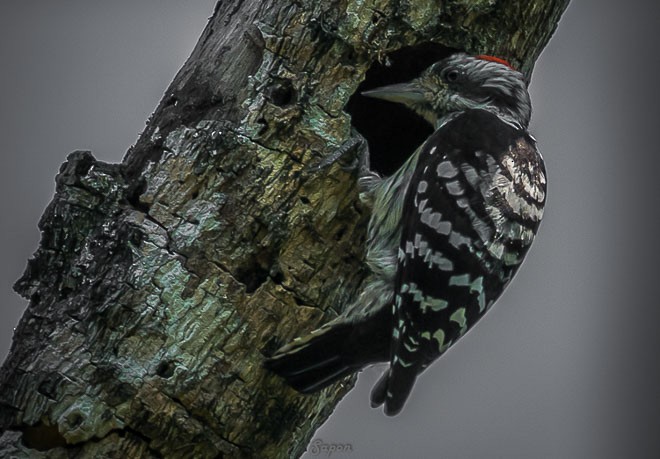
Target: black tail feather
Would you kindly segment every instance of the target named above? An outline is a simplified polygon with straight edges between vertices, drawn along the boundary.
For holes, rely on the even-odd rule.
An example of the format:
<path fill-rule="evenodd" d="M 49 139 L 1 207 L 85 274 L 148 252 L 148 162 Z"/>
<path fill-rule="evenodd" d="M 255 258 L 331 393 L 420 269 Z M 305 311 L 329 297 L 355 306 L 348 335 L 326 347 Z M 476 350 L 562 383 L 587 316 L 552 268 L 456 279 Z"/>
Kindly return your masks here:
<path fill-rule="evenodd" d="M 386 394 L 384 411 L 387 416 L 395 416 L 401 411 L 413 388 L 418 373 L 416 365 L 406 368 L 395 363 L 391 367 L 389 374 Z"/>
<path fill-rule="evenodd" d="M 389 375 L 390 372 L 388 368 L 383 374 L 376 384 L 372 389 L 371 396 L 371 407 L 376 408 L 380 406 L 385 402 L 387 390 Z"/>
<path fill-rule="evenodd" d="M 337 365 L 330 367 L 325 367 L 322 371 L 318 371 L 314 373 L 306 374 L 301 379 L 289 380 L 292 387 L 302 393 L 307 394 L 320 390 L 354 372 L 360 369 L 356 367 L 345 366 L 338 362 Z"/>
<path fill-rule="evenodd" d="M 387 416 L 396 416 L 402 409 L 411 392 L 419 371 L 416 365 L 407 368 L 396 363 L 389 368 L 381 377 L 373 388 L 371 394 L 371 404 L 372 408 L 376 408 L 384 404 L 384 411 Z"/>

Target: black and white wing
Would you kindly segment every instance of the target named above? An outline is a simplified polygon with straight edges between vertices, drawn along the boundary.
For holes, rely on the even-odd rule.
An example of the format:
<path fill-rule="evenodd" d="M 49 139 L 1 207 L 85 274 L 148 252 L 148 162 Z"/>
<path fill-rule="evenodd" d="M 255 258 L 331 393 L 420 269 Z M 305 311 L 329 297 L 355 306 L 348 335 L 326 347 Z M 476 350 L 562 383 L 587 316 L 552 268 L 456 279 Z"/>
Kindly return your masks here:
<path fill-rule="evenodd" d="M 403 407 L 418 374 L 462 336 L 486 311 L 502 292 L 522 261 L 538 227 L 545 199 L 545 178 L 542 160 L 532 139 L 523 131 L 482 110 L 469 110 L 439 128 L 425 143 L 405 199 L 403 211 L 403 229 L 398 254 L 390 361 L 390 367 L 372 391 L 372 406 L 385 404 L 385 414 L 394 415 Z"/>

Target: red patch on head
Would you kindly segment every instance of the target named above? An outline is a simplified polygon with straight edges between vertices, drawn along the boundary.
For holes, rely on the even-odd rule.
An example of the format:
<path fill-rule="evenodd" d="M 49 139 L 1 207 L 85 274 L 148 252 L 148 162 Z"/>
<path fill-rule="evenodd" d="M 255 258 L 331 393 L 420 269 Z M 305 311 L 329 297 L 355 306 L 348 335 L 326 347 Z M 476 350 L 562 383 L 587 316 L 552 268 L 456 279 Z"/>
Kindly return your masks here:
<path fill-rule="evenodd" d="M 509 62 L 503 59 L 496 57 L 488 55 L 477 55 L 476 58 L 479 59 L 494 62 L 505 65 L 506 66 L 513 70 L 516 70 Z"/>

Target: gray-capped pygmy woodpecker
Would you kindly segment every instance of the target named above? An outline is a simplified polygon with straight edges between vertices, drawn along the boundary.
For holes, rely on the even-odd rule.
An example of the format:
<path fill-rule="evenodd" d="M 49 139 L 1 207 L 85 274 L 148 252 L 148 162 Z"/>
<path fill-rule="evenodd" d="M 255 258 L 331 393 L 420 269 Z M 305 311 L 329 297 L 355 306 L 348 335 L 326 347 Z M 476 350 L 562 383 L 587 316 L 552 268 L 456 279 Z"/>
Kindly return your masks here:
<path fill-rule="evenodd" d="M 532 107 L 523 75 L 501 59 L 484 55 L 474 56 L 458 53 L 436 63 L 411 82 L 366 91 L 364 95 L 404 104 L 432 124 L 436 130 L 397 172 L 386 178 L 362 169 L 359 179 L 362 199 L 373 207 L 368 229 L 366 260 L 371 272 L 358 296 L 342 316 L 285 346 L 265 361 L 265 367 L 283 377 L 290 386 L 304 394 L 316 391 L 374 362 L 389 362 L 389 366 L 371 392 L 372 407 L 383 405 L 385 413 L 393 416 L 401 410 L 419 374 L 448 349 L 480 319 L 501 294 L 524 259 L 542 218 L 546 194 L 546 179 L 544 165 L 533 138 L 527 132 Z"/>

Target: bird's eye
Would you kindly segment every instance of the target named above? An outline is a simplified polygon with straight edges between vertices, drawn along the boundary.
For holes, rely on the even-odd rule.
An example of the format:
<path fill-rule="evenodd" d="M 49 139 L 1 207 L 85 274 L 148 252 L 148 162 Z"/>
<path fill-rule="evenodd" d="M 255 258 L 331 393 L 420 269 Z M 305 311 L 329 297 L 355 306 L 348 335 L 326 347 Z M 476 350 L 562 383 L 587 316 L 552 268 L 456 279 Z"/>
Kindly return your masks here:
<path fill-rule="evenodd" d="M 447 71 L 445 75 L 445 80 L 448 82 L 452 83 L 458 81 L 460 75 L 459 71 L 455 69 L 450 69 L 452 70 Z"/>

